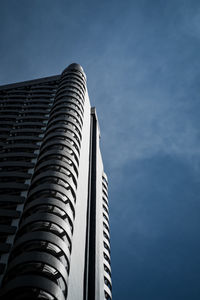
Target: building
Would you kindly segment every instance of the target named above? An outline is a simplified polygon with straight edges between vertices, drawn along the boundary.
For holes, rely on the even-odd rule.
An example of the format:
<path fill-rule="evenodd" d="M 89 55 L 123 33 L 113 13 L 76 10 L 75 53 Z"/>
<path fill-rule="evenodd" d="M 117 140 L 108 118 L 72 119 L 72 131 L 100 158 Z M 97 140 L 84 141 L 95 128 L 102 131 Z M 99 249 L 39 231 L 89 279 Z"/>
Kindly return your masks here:
<path fill-rule="evenodd" d="M 100 133 L 95 108 L 91 108 L 86 85 L 86 76 L 81 66 L 77 64 L 71 64 L 60 75 L 13 84 L 0 87 L 0 253 L 1 299 L 13 299 L 92 300 L 111 299 L 111 280 L 107 180 L 103 167 L 99 144 Z"/>

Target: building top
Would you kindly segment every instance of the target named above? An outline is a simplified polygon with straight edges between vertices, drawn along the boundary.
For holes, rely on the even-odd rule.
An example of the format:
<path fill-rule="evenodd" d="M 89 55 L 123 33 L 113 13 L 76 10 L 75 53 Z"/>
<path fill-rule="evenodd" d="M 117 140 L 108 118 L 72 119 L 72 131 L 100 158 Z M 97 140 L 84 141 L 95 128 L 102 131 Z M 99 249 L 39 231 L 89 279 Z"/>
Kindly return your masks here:
<path fill-rule="evenodd" d="M 52 81 L 56 81 L 60 79 L 60 75 L 55 75 L 53 76 L 43 77 L 38 79 L 34 79 L 26 81 L 14 83 L 2 85 L 0 86 L 0 90 L 5 90 L 14 88 L 18 88 L 30 85 L 38 84 L 47 82 Z"/>
<path fill-rule="evenodd" d="M 86 76 L 84 71 L 81 65 L 76 63 L 74 63 L 70 64 L 67 68 L 65 68 L 62 73 L 63 74 L 68 71 L 71 70 L 76 70 L 80 72 L 84 75 L 84 76 L 86 80 Z"/>
<path fill-rule="evenodd" d="M 44 77 L 38 79 L 34 79 L 26 81 L 14 83 L 10 84 L 0 85 L 0 90 L 5 90 L 15 88 L 19 88 L 25 86 L 31 85 L 34 84 L 38 84 L 50 81 L 55 81 L 60 79 L 60 75 L 56 75 L 52 76 Z M 86 79 L 86 76 L 84 71 L 81 65 L 76 63 L 73 63 L 63 70 L 62 74 L 67 71 L 72 70 L 77 70 L 83 74 L 85 79 Z"/>

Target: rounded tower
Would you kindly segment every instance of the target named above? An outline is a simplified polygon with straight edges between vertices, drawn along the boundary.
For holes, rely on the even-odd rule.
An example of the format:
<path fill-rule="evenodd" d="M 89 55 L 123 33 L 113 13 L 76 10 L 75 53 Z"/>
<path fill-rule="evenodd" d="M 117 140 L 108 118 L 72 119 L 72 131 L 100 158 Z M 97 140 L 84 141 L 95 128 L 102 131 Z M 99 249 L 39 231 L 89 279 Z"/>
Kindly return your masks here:
<path fill-rule="evenodd" d="M 77 181 L 79 173 L 79 160 L 82 136 L 82 129 L 84 114 L 84 100 L 86 88 L 86 77 L 82 67 L 79 64 L 73 63 L 62 72 L 52 108 L 50 114 L 44 137 L 41 144 L 23 212 L 12 250 L 10 254 L 6 272 L 3 281 L 3 290 L 2 299 L 47 299 L 62 300 L 66 299 L 68 290 L 68 276 L 70 268 L 70 258 L 72 243 L 74 220 L 76 213 L 76 197 Z"/>

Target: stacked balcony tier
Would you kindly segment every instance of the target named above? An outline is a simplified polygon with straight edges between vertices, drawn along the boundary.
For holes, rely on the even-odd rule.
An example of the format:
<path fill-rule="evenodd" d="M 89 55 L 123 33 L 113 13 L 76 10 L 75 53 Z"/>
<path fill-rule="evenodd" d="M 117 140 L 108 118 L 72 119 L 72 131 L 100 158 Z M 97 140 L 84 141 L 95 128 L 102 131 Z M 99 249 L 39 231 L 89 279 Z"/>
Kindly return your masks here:
<path fill-rule="evenodd" d="M 79 161 L 81 146 L 83 121 L 84 115 L 85 74 L 72 66 L 65 70 L 60 77 L 56 92 L 55 98 L 52 106 L 44 110 L 38 107 L 36 114 L 30 113 L 30 119 L 23 120 L 26 124 L 34 120 L 39 124 L 44 116 L 47 122 L 44 133 L 39 132 L 43 127 L 35 126 L 35 135 L 29 135 L 28 131 L 24 131 L 22 140 L 16 134 L 15 140 L 21 141 L 25 139 L 24 145 L 36 147 L 34 150 L 38 151 L 37 156 L 32 158 L 35 159 L 33 174 L 24 171 L 30 181 L 25 203 L 12 249 L 10 253 L 8 264 L 3 280 L 3 299 L 7 297 L 11 299 L 15 295 L 20 295 L 15 299 L 53 299 L 62 300 L 66 299 L 68 290 L 68 278 L 70 267 L 70 256 L 72 248 L 72 240 L 76 210 L 76 193 L 79 170 Z M 38 104 L 43 105 L 39 100 Z M 28 130 L 27 125 L 24 129 Z M 19 118 L 23 117 L 22 113 Z M 43 101 L 47 101 L 45 97 Z M 21 135 L 21 127 L 19 131 Z"/>

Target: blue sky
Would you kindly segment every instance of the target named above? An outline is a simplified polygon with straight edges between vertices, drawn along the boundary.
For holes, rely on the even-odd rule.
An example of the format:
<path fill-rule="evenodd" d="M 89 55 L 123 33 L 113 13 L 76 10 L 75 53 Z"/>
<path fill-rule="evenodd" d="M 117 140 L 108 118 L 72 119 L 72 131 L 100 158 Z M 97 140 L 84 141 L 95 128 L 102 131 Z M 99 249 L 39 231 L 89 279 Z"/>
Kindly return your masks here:
<path fill-rule="evenodd" d="M 115 300 L 123 299 L 144 300 L 200 300 L 200 238 L 199 234 L 200 224 L 200 100 L 199 96 L 200 88 L 200 1 L 171 0 L 103 1 L 39 0 L 6 0 L 0 2 L 0 83 L 4 84 L 58 74 L 70 63 L 77 62 L 82 65 L 87 75 L 89 93 L 92 104 L 96 106 L 100 123 L 102 140 L 101 144 L 106 172 L 109 176 L 113 283 L 113 295 Z"/>

